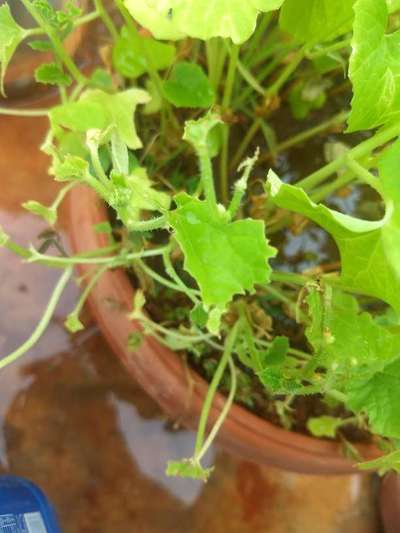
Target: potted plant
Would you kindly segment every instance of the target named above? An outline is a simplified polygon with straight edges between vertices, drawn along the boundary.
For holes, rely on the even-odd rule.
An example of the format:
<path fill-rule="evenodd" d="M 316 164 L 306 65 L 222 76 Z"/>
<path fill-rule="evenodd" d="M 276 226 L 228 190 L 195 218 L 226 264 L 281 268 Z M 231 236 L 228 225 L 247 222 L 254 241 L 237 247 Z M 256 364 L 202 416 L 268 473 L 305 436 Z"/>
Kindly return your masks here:
<path fill-rule="evenodd" d="M 83 329 L 79 314 L 87 300 L 102 330 L 131 373 L 177 422 L 199 426 L 193 457 L 168 464 L 168 474 L 207 479 L 211 471 L 201 461 L 217 434 L 225 445 L 250 458 L 293 470 L 318 473 L 351 472 L 356 461 L 362 469 L 399 469 L 398 377 L 400 373 L 399 191 L 397 174 L 400 157 L 397 40 L 399 36 L 398 2 L 381 0 L 252 0 L 245 3 L 113 0 L 119 14 L 114 21 L 100 0 L 95 1 L 95 11 L 85 14 L 54 11 L 45 0 L 20 0 L 50 39 L 55 61 L 38 69 L 36 80 L 60 87 L 60 103 L 44 111 L 51 126 L 42 148 L 51 158 L 50 174 L 64 186 L 51 207 L 29 202 L 24 206 L 56 225 L 58 207 L 67 194 L 70 228 L 75 255 L 50 255 L 33 247 L 24 250 L 3 231 L 0 243 L 27 260 L 63 271 L 36 330 L 22 347 L 0 359 L 0 369 L 24 354 L 42 334 L 76 265 L 81 273 L 82 297 L 65 321 L 72 333 Z M 63 46 L 59 21 L 69 17 L 72 27 L 100 17 L 110 36 L 102 50 L 103 66 L 89 76 L 81 72 Z M 25 34 L 4 5 L 0 9 L 1 36 L 0 53 L 3 68 Z M 303 167 L 316 155 L 320 167 L 293 183 L 298 167 L 288 168 L 295 150 L 303 152 Z M 313 260 L 301 261 L 306 241 L 331 238 L 331 252 L 318 248 Z M 348 214 L 323 204 L 348 196 L 359 211 Z M 278 143 L 277 133 L 285 120 L 291 136 Z M 292 251 L 295 234 L 304 241 L 297 254 Z M 345 123 L 348 136 L 329 137 Z"/>

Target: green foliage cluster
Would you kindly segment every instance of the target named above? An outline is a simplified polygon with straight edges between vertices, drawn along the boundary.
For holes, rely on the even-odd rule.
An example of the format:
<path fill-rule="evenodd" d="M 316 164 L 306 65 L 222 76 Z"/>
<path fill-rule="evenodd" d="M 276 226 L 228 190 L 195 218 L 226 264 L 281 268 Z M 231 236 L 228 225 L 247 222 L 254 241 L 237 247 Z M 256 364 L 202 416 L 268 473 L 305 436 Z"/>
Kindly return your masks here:
<path fill-rule="evenodd" d="M 29 261 L 64 270 L 40 322 L 30 338 L 14 352 L 0 359 L 0 368 L 16 360 L 36 342 L 44 330 L 76 263 L 96 265 L 77 305 L 65 322 L 72 333 L 83 328 L 79 316 L 85 301 L 104 271 L 118 267 L 133 268 L 143 290 L 137 290 L 131 316 L 151 335 L 175 350 L 186 350 L 210 371 L 210 385 L 201 415 L 193 458 L 169 463 L 167 474 L 207 480 L 212 470 L 201 463 L 236 398 L 251 406 L 251 379 L 258 379 L 286 428 L 291 422 L 292 403 L 300 395 L 313 395 L 341 409 L 341 415 L 328 414 L 308 419 L 307 430 L 318 438 L 343 438 L 346 426 L 353 425 L 372 434 L 374 440 L 391 453 L 360 467 L 400 471 L 398 445 L 400 437 L 400 308 L 400 104 L 399 1 L 376 0 L 114 0 L 123 23 L 118 27 L 101 0 L 94 0 L 95 10 L 85 14 L 70 1 L 58 12 L 45 0 L 20 0 L 38 25 L 26 30 L 15 21 L 8 3 L 0 7 L 0 61 L 1 89 L 8 64 L 21 42 L 28 38 L 33 51 L 53 53 L 53 60 L 37 68 L 35 81 L 59 87 L 60 103 L 43 112 L 49 117 L 49 131 L 42 148 L 51 158 L 50 174 L 64 185 L 51 207 L 30 200 L 24 207 L 53 225 L 57 223 L 57 209 L 68 191 L 80 183 L 90 187 L 111 207 L 120 226 L 117 239 L 108 221 L 96 229 L 109 235 L 109 246 L 86 255 L 65 257 L 22 248 L 1 230 L 0 243 Z M 333 238 L 340 256 L 340 267 L 329 273 L 291 272 L 277 269 L 279 250 L 270 244 L 275 230 L 288 227 L 294 218 L 317 225 Z M 341 144 L 329 162 L 294 184 L 265 165 L 267 148 L 271 157 L 327 131 L 347 119 L 347 132 L 361 132 L 350 148 Z M 110 34 L 108 60 L 88 77 L 64 48 L 65 39 L 76 27 L 99 18 Z M 298 126 L 333 101 L 332 91 L 345 71 L 352 106 L 279 144 L 270 117 L 286 98 Z M 385 211 L 380 220 L 364 220 L 330 208 L 322 201 L 343 186 L 356 187 L 361 184 L 373 189 Z M 176 310 L 168 325 L 154 322 L 145 312 L 146 299 L 158 293 L 185 297 L 187 306 Z M 268 313 L 273 316 L 271 301 L 277 301 L 304 332 L 303 345 L 294 345 L 290 336 L 276 335 L 260 302 L 266 302 Z M 217 389 L 223 385 L 227 393 L 225 406 L 210 432 L 206 431 L 209 412 Z M 263 210 L 255 216 L 249 189 L 260 182 L 260 172 L 265 173 L 256 197 Z M 241 162 L 258 134 L 262 150 Z M 232 138 L 237 123 L 244 121 L 249 127 L 242 139 Z M 141 336 L 130 339 L 132 350 L 140 346 Z M 0 113 L 24 114 L 3 106 Z M 205 358 L 214 354 L 207 367 Z M 237 166 L 239 177 L 232 179 Z"/>

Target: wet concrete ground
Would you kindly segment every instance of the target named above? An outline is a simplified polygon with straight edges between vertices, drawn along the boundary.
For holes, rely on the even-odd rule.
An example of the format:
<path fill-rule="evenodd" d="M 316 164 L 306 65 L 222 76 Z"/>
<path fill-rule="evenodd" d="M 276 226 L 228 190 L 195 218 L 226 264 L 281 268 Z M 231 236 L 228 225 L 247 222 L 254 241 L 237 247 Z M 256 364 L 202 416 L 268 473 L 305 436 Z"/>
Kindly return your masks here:
<path fill-rule="evenodd" d="M 260 467 L 214 449 L 216 471 L 207 485 L 186 480 L 169 480 L 164 474 L 166 460 L 191 455 L 194 433 L 183 430 L 174 432 L 156 406 L 132 381 L 103 341 L 94 324 L 80 334 L 71 337 L 63 328 L 63 319 L 78 297 L 78 289 L 71 283 L 49 328 L 37 346 L 22 359 L 0 373 L 0 470 L 28 477 L 40 485 L 54 502 L 65 533 L 373 533 L 380 531 L 376 501 L 376 480 L 373 476 L 320 477 L 302 476 Z M 46 158 L 37 151 L 47 125 L 44 120 L 0 116 L 0 223 L 13 238 L 24 244 L 34 240 L 46 225 L 19 207 L 23 200 L 35 199 L 45 203 L 53 197 L 56 187 L 46 175 Z M 0 356 L 5 356 L 29 335 L 42 311 L 59 274 L 36 265 L 25 265 L 5 250 L 0 250 Z"/>

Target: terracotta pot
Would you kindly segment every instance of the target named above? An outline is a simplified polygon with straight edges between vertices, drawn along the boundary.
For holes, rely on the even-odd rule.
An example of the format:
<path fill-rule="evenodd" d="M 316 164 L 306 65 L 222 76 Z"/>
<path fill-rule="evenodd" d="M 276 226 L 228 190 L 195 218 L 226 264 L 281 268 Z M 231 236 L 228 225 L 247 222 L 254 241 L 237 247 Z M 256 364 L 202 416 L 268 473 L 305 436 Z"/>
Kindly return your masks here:
<path fill-rule="evenodd" d="M 121 360 L 131 375 L 161 407 L 171 418 L 190 428 L 196 428 L 208 384 L 195 372 L 186 366 L 180 357 L 150 337 L 146 337 L 139 349 L 134 352 L 128 349 L 128 338 L 131 333 L 140 331 L 140 326 L 127 318 L 135 291 L 123 269 L 106 272 L 92 291 L 88 301 L 90 309 L 101 330 L 114 352 Z M 340 444 L 313 438 L 284 430 L 260 418 L 238 405 L 234 404 L 219 434 L 219 443 L 226 449 L 252 461 L 296 472 L 315 474 L 348 474 L 357 472 L 351 461 L 343 457 Z M 107 245 L 107 236 L 94 232 L 93 225 L 108 219 L 106 210 L 93 191 L 85 187 L 76 187 L 71 192 L 67 201 L 67 221 L 73 252 L 82 253 Z M 214 402 L 210 417 L 211 423 L 215 421 L 221 410 L 225 400 L 224 395 L 218 394 Z M 360 445 L 359 450 L 363 457 L 370 459 L 380 454 L 374 447 Z M 87 274 L 93 267 L 85 265 L 79 267 L 79 274 Z"/>
<path fill-rule="evenodd" d="M 393 472 L 386 475 L 381 482 L 380 493 L 380 509 L 385 533 L 399 533 L 400 529 L 400 476 Z"/>

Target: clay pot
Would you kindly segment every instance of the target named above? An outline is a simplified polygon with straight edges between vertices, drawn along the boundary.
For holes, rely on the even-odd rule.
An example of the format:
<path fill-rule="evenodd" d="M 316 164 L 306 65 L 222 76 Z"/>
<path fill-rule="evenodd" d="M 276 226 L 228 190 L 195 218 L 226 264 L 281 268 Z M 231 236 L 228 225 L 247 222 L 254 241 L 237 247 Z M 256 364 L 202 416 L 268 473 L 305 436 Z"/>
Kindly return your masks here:
<path fill-rule="evenodd" d="M 399 533 L 400 529 L 400 475 L 396 473 L 392 472 L 385 476 L 381 482 L 380 491 L 380 509 L 385 533 Z"/>
<path fill-rule="evenodd" d="M 135 290 L 123 269 L 106 272 L 91 292 L 88 303 L 91 311 L 109 345 L 135 379 L 172 419 L 189 428 L 196 429 L 207 387 L 207 383 L 184 363 L 181 357 L 157 342 L 154 338 L 146 337 L 139 349 L 133 352 L 128 347 L 128 335 L 141 330 L 140 325 L 128 319 Z M 348 474 L 358 472 L 351 461 L 343 456 L 340 444 L 294 433 L 275 426 L 239 406 L 234 404 L 219 434 L 219 443 L 226 449 L 254 462 L 300 473 L 319 474 Z M 108 245 L 106 235 L 95 232 L 92 226 L 108 219 L 106 209 L 92 190 L 82 186 L 72 189 L 67 202 L 67 224 L 74 253 L 83 253 Z M 210 415 L 210 424 L 216 420 L 223 406 L 225 399 L 223 395 L 217 394 Z M 367 459 L 375 458 L 380 454 L 373 446 L 359 446 L 360 454 Z M 79 274 L 87 274 L 94 266 L 80 265 Z"/>

